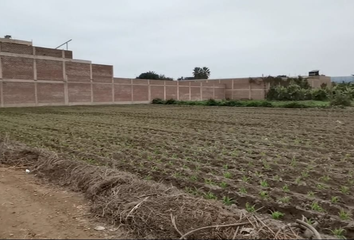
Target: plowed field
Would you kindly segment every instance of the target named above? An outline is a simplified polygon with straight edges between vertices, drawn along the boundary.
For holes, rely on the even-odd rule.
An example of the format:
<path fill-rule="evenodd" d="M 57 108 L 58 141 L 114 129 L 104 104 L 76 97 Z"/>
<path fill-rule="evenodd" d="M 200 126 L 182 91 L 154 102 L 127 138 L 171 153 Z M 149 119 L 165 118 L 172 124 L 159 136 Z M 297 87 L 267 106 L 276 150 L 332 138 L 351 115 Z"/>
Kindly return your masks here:
<path fill-rule="evenodd" d="M 354 203 L 354 110 L 279 109 L 175 106 L 163 106 L 145 105 L 139 106 L 56 107 L 4 109 L 0 109 L 0 135 L 37 147 L 45 148 L 94 164 L 105 164 L 137 175 L 144 179 L 172 184 L 192 194 L 222 201 L 227 205 L 236 204 L 239 208 L 258 209 L 262 214 L 277 211 L 284 213 L 282 220 L 292 222 L 304 216 L 319 222 L 319 229 L 326 233 L 326 228 L 332 229 L 347 226 L 352 218 Z M 354 237 L 354 231 L 347 228 L 347 237 Z"/>

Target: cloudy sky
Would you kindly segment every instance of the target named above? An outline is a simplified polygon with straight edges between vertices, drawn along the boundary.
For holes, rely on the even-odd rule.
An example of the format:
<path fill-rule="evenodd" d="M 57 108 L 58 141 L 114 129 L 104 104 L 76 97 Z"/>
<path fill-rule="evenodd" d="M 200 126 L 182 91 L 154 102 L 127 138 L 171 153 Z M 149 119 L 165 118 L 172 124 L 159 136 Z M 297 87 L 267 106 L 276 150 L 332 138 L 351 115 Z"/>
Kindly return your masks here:
<path fill-rule="evenodd" d="M 348 0 L 30 0 L 0 0 L 0 35 L 10 34 L 16 39 L 33 40 L 34 45 L 54 48 L 63 42 L 72 38 L 69 48 L 74 51 L 74 57 L 78 59 L 92 60 L 93 62 L 114 65 L 115 77 L 135 77 L 142 72 L 151 70 L 172 77 L 191 76 L 193 68 L 197 66 L 208 66 L 211 70 L 211 78 L 223 78 L 286 74 L 287 75 L 305 75 L 309 70 L 318 69 L 324 74 L 332 76 L 346 76 L 354 73 L 354 0 Z"/>

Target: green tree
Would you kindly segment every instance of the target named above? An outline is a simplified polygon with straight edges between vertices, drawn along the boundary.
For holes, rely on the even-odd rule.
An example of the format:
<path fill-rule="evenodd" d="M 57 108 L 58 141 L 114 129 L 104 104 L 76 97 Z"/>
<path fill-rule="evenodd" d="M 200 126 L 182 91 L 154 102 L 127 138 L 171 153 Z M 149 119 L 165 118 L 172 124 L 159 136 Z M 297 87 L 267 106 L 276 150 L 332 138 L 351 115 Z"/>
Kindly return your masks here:
<path fill-rule="evenodd" d="M 166 77 L 165 75 L 160 75 L 154 72 L 154 71 L 150 71 L 148 72 L 142 73 L 137 77 L 135 78 L 138 79 L 143 79 L 160 80 L 173 80 L 173 78 Z"/>
<path fill-rule="evenodd" d="M 195 67 L 193 71 L 194 78 L 197 79 L 208 79 L 210 75 L 210 69 L 206 67 L 201 68 L 199 67 Z"/>

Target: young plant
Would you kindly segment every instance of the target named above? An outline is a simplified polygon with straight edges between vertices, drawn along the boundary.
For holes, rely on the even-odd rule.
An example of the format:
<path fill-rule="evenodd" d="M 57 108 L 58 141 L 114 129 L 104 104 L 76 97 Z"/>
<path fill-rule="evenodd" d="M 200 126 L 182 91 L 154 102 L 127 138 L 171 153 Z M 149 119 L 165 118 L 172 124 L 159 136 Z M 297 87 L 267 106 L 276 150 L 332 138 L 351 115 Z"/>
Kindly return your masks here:
<path fill-rule="evenodd" d="M 309 176 L 309 172 L 308 171 L 304 171 L 303 170 L 302 175 L 303 178 L 307 178 Z"/>
<path fill-rule="evenodd" d="M 224 177 L 228 179 L 232 177 L 232 174 L 229 172 L 225 172 L 224 175 Z"/>
<path fill-rule="evenodd" d="M 344 229 L 340 228 L 339 229 L 335 228 L 334 230 L 331 230 L 332 234 L 336 236 L 340 239 L 346 239 L 344 235 L 345 231 Z"/>
<path fill-rule="evenodd" d="M 247 191 L 245 187 L 241 187 L 240 189 L 240 193 L 245 194 L 247 194 Z"/>
<path fill-rule="evenodd" d="M 349 220 L 350 218 L 350 213 L 349 212 L 345 212 L 342 208 L 339 213 L 339 216 L 341 220 Z"/>
<path fill-rule="evenodd" d="M 317 202 L 313 202 L 311 206 L 311 209 L 318 212 L 323 212 L 324 210 Z"/>
<path fill-rule="evenodd" d="M 194 182 L 195 180 L 196 182 L 198 178 L 196 177 L 198 176 L 193 175 L 190 177 L 190 180 Z"/>
<path fill-rule="evenodd" d="M 310 224 L 308 225 L 313 225 L 314 224 L 314 220 L 310 219 L 312 218 L 307 219 L 306 217 L 306 223 Z"/>
<path fill-rule="evenodd" d="M 262 187 L 268 187 L 269 185 L 266 180 L 262 180 L 260 183 Z"/>
<path fill-rule="evenodd" d="M 243 181 L 247 183 L 248 181 L 249 183 L 250 178 L 244 175 L 242 178 Z"/>
<path fill-rule="evenodd" d="M 341 188 L 341 192 L 344 194 L 349 194 L 349 187 L 343 186 Z"/>
<path fill-rule="evenodd" d="M 210 179 L 205 179 L 205 183 L 209 185 L 215 185 L 215 183 Z"/>
<path fill-rule="evenodd" d="M 284 192 L 290 192 L 290 190 L 287 184 L 285 184 L 282 189 L 283 189 Z"/>
<path fill-rule="evenodd" d="M 331 202 L 335 204 L 336 203 L 338 203 L 339 199 L 339 197 L 337 196 L 332 196 L 331 201 Z"/>
<path fill-rule="evenodd" d="M 286 196 L 281 198 L 278 200 L 282 203 L 289 203 L 290 201 L 290 197 L 288 196 Z"/>
<path fill-rule="evenodd" d="M 320 183 L 315 186 L 320 190 L 325 190 L 327 187 L 323 184 Z"/>
<path fill-rule="evenodd" d="M 308 197 L 313 198 L 315 197 L 315 193 L 313 191 L 309 191 L 307 194 Z"/>
<path fill-rule="evenodd" d="M 266 170 L 271 170 L 270 164 L 265 160 L 263 160 L 263 165 Z"/>
<path fill-rule="evenodd" d="M 224 170 L 228 170 L 229 167 L 227 163 L 226 165 L 223 165 Z"/>
<path fill-rule="evenodd" d="M 277 175 L 273 177 L 274 180 L 278 182 L 280 181 L 280 177 Z"/>
<path fill-rule="evenodd" d="M 276 220 L 280 219 L 281 218 L 286 214 L 283 213 L 278 211 L 274 211 L 273 213 L 272 211 L 272 218 Z"/>
<path fill-rule="evenodd" d="M 255 212 L 255 205 L 251 205 L 251 204 L 247 202 L 246 204 L 246 208 L 247 212 L 251 213 Z"/>
<path fill-rule="evenodd" d="M 221 188 L 227 188 L 227 183 L 225 182 L 221 182 L 220 185 Z"/>
<path fill-rule="evenodd" d="M 294 167 L 297 165 L 297 161 L 295 157 L 293 157 L 291 161 L 291 166 Z"/>
<path fill-rule="evenodd" d="M 297 177 L 295 180 L 295 182 L 298 186 L 301 182 L 301 176 Z"/>
<path fill-rule="evenodd" d="M 261 177 L 264 175 L 260 172 L 256 171 L 255 170 L 255 175 L 260 178 Z"/>
<path fill-rule="evenodd" d="M 263 199 L 267 199 L 268 197 L 268 193 L 265 191 L 260 191 L 260 193 L 259 193 L 261 198 Z"/>
<path fill-rule="evenodd" d="M 207 193 L 205 193 L 204 197 L 207 199 L 212 199 L 216 200 L 217 198 L 213 193 L 209 192 Z"/>
<path fill-rule="evenodd" d="M 323 176 L 319 179 L 325 182 L 328 182 L 330 179 L 331 178 L 327 175 Z"/>
<path fill-rule="evenodd" d="M 230 197 L 224 196 L 223 199 L 223 203 L 228 206 L 229 206 L 233 204 L 234 204 L 234 202 Z"/>

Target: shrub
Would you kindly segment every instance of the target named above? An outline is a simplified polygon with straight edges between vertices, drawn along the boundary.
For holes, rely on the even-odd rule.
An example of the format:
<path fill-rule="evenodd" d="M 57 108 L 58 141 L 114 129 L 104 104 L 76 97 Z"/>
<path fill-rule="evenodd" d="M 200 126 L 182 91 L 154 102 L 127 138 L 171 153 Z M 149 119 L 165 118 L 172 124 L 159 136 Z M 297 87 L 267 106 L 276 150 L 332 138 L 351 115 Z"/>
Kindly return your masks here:
<path fill-rule="evenodd" d="M 164 100 L 163 100 L 159 98 L 156 98 L 152 100 L 152 104 L 164 104 L 165 103 Z"/>
<path fill-rule="evenodd" d="M 208 99 L 210 100 L 207 100 L 206 105 L 209 106 L 218 106 L 219 104 L 216 100 L 212 99 Z"/>
<path fill-rule="evenodd" d="M 222 102 L 221 101 L 220 106 L 241 106 L 245 105 L 240 101 L 234 100 L 227 100 Z"/>
<path fill-rule="evenodd" d="M 166 101 L 165 104 L 172 105 L 172 104 L 176 104 L 178 102 L 174 99 L 170 99 Z"/>
<path fill-rule="evenodd" d="M 330 102 L 330 105 L 333 106 L 351 106 L 351 98 L 347 95 L 341 92 L 336 91 Z"/>
<path fill-rule="evenodd" d="M 283 108 L 306 108 L 308 107 L 304 104 L 297 102 L 289 102 L 291 103 L 287 103 L 281 106 L 285 107 Z"/>
<path fill-rule="evenodd" d="M 312 98 L 313 100 L 324 101 L 328 100 L 328 89 L 326 88 L 322 88 L 320 89 L 313 89 L 312 92 Z"/>

